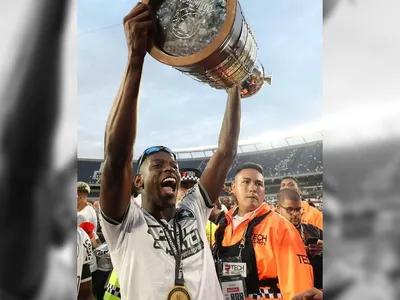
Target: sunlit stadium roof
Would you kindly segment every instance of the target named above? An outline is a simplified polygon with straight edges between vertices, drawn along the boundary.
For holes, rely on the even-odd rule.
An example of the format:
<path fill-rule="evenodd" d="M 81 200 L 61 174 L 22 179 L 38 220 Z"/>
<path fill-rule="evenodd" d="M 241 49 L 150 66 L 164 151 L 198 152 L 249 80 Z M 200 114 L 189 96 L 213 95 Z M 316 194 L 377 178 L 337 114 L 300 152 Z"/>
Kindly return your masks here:
<path fill-rule="evenodd" d="M 249 141 L 244 140 L 239 143 L 238 154 L 243 154 L 272 149 L 276 149 L 290 146 L 294 146 L 322 140 L 322 131 L 318 130 L 314 131 L 310 130 L 308 133 L 299 134 L 298 132 L 290 131 L 295 134 L 286 133 L 288 134 L 281 134 L 285 132 L 279 132 L 263 135 L 260 139 Z M 218 146 L 205 146 L 207 147 L 202 147 L 182 149 L 174 149 L 174 151 L 177 155 L 179 159 L 186 159 L 206 157 L 210 157 L 214 153 Z"/>

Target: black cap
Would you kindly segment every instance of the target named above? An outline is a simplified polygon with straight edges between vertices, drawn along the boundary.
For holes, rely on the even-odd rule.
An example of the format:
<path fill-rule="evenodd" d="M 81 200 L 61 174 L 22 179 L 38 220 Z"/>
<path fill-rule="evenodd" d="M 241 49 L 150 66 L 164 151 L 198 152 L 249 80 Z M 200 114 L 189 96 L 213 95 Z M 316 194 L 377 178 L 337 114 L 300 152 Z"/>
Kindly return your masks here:
<path fill-rule="evenodd" d="M 202 174 L 203 173 L 199 170 L 194 168 L 183 168 L 179 170 L 181 175 L 181 182 L 197 182 L 199 181 Z"/>

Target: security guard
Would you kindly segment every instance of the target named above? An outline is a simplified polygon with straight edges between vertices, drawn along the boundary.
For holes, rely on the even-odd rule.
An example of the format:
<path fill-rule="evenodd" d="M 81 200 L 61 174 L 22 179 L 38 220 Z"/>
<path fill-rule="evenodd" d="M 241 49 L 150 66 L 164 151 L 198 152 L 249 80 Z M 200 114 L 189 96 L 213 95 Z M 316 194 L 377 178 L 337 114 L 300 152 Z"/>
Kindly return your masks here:
<path fill-rule="evenodd" d="M 313 288 L 313 271 L 301 239 L 295 227 L 286 220 L 271 210 L 269 206 L 264 201 L 264 179 L 262 166 L 251 163 L 247 163 L 238 167 L 234 181 L 232 185 L 232 190 L 238 202 L 238 207 L 229 211 L 220 223 L 215 235 L 215 244 L 213 251 L 215 261 L 224 297 L 238 299 L 290 299 L 298 293 Z"/>

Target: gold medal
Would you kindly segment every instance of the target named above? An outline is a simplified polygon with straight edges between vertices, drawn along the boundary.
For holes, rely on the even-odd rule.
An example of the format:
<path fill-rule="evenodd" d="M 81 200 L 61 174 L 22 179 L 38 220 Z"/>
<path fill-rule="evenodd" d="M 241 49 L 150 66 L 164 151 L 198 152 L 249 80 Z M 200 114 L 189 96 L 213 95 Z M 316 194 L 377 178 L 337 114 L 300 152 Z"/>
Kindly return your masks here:
<path fill-rule="evenodd" d="M 191 300 L 191 298 L 189 292 L 185 286 L 174 286 L 169 292 L 167 296 L 167 300 Z"/>

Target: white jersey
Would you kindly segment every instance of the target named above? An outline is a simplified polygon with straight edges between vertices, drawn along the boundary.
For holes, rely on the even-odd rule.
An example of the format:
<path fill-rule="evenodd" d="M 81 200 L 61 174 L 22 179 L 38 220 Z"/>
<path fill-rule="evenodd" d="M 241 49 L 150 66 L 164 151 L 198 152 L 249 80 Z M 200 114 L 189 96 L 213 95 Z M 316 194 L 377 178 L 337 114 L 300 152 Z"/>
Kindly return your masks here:
<path fill-rule="evenodd" d="M 109 219 L 102 213 L 101 222 L 104 235 L 108 245 L 115 270 L 119 280 L 122 294 L 122 299 L 127 300 L 141 299 L 146 300 L 153 300 L 165 299 L 169 291 L 174 286 L 175 272 L 175 261 L 161 225 L 148 213 L 139 207 L 135 202 L 131 201 L 130 206 L 122 223 L 118 224 Z M 222 300 L 223 297 L 216 273 L 212 253 L 207 241 L 205 227 L 213 205 L 200 182 L 186 193 L 177 205 L 176 218 L 183 231 L 183 245 L 182 249 L 183 267 L 183 272 L 187 288 L 194 300 L 202 300 L 207 299 Z M 173 234 L 173 228 L 174 218 L 169 223 L 163 222 L 169 226 L 169 231 Z"/>
<path fill-rule="evenodd" d="M 142 202 L 141 195 L 138 195 L 138 197 L 134 198 L 134 200 L 138 205 L 140 208 L 142 206 Z"/>
<path fill-rule="evenodd" d="M 77 286 L 78 292 L 81 283 L 91 280 L 91 277 L 85 274 L 82 277 L 82 272 L 84 264 L 85 265 L 90 264 L 91 261 L 93 256 L 92 249 L 92 247 L 90 239 L 88 235 L 82 228 L 78 228 L 77 231 Z"/>
<path fill-rule="evenodd" d="M 81 223 L 85 222 L 89 222 L 93 224 L 95 226 L 93 231 L 96 239 L 98 238 L 97 233 L 96 235 L 97 229 L 97 214 L 94 208 L 89 205 L 88 205 L 83 209 L 77 213 L 77 219 L 78 227 Z M 91 272 L 95 272 L 97 269 L 96 257 L 92 256 L 90 265 L 91 271 Z"/>

